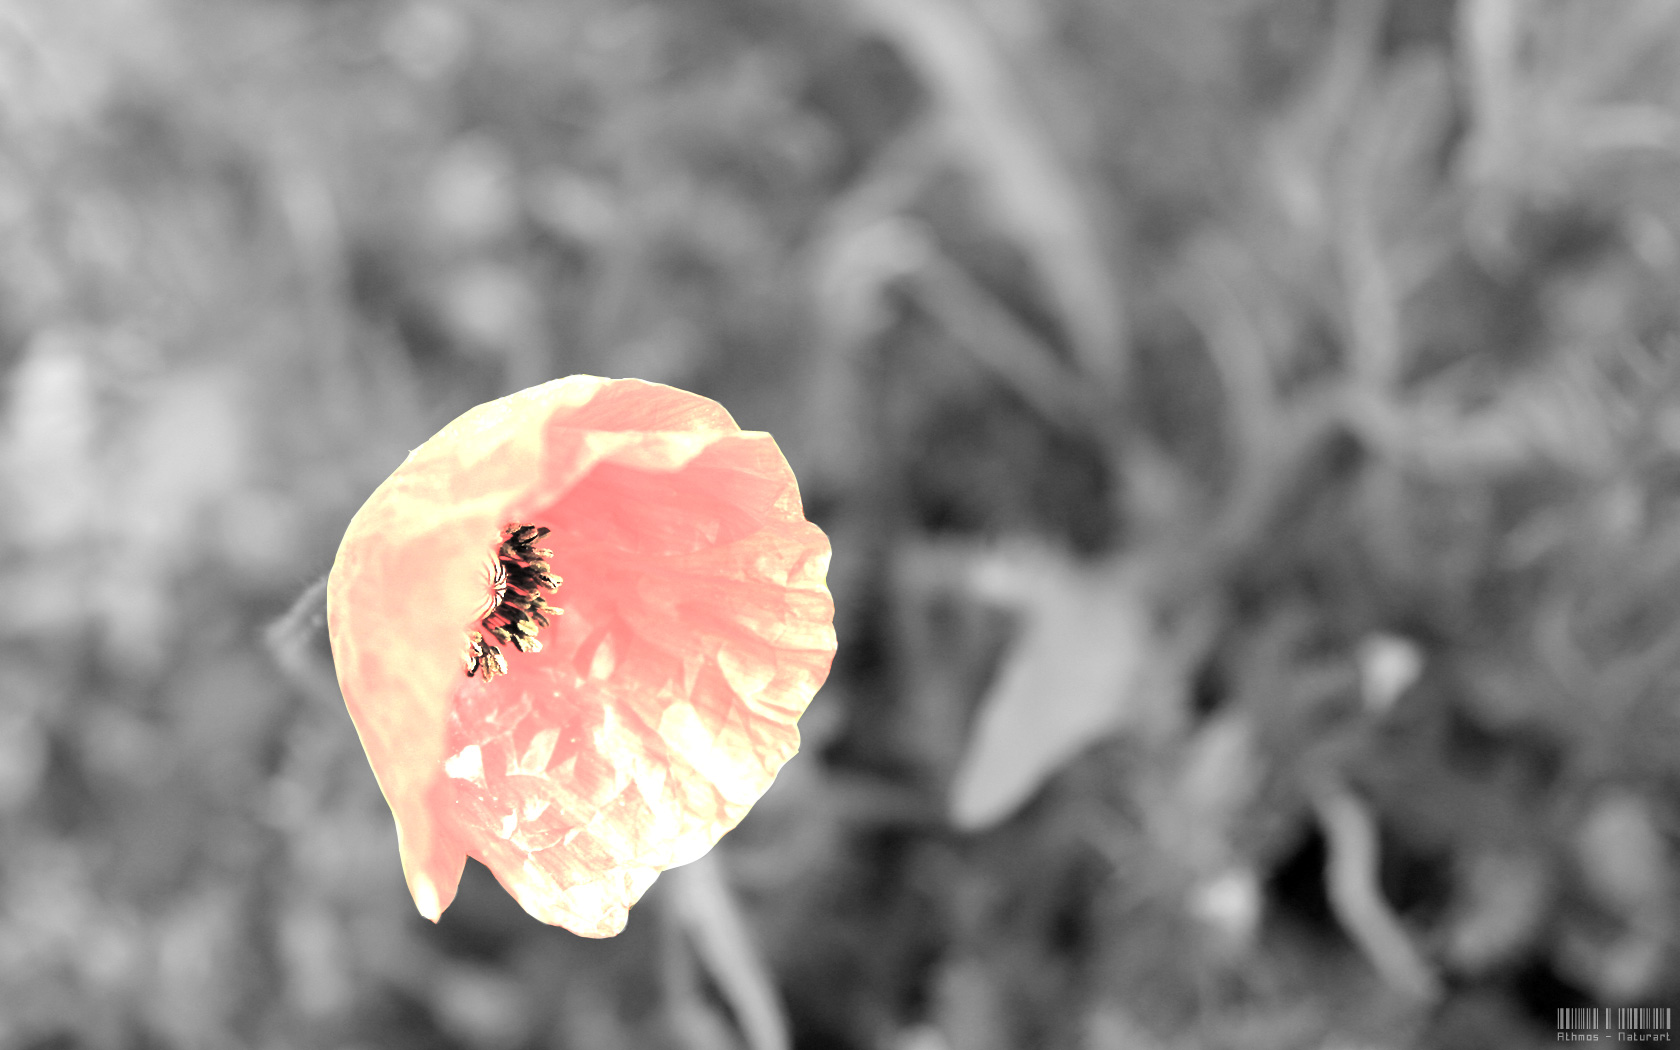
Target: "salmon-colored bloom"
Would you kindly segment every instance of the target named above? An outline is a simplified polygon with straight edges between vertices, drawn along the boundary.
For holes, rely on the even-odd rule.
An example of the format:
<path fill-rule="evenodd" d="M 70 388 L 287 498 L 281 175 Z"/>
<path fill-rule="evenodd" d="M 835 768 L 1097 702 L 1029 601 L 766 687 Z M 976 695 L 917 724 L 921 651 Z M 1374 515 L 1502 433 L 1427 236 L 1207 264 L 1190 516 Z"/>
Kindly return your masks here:
<path fill-rule="evenodd" d="M 355 514 L 328 578 L 329 626 L 339 684 L 396 823 L 404 872 L 418 909 L 435 922 L 454 897 L 467 855 L 482 861 L 532 916 L 586 936 L 612 936 L 660 870 L 697 859 L 741 819 L 799 747 L 796 722 L 827 674 L 835 649 L 825 534 L 805 519 L 794 477 L 769 434 L 742 431 L 720 405 L 697 395 L 647 382 L 574 375 L 470 409 L 411 454 Z"/>

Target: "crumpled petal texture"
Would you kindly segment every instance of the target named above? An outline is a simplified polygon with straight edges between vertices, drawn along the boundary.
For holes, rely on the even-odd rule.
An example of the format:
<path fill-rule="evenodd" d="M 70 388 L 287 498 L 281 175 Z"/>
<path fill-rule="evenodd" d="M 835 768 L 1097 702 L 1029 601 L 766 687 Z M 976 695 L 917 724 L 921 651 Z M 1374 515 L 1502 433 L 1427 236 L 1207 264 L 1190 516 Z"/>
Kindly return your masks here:
<path fill-rule="evenodd" d="M 612 936 L 660 870 L 697 859 L 741 819 L 799 747 L 797 720 L 826 677 L 835 649 L 833 606 L 825 581 L 830 549 L 822 530 L 805 520 L 795 479 L 769 434 L 742 431 L 719 405 L 697 395 L 642 381 L 570 376 L 476 407 L 413 452 L 352 519 L 329 579 L 329 625 L 341 690 L 397 824 L 405 874 L 419 910 L 435 920 L 453 898 L 466 855 L 482 861 L 531 915 L 585 936 Z M 565 581 L 551 603 L 565 611 L 543 633 L 540 653 L 508 652 L 509 674 L 489 682 L 463 674 L 464 632 L 475 624 L 501 528 L 512 521 L 547 526 L 552 570 Z"/>

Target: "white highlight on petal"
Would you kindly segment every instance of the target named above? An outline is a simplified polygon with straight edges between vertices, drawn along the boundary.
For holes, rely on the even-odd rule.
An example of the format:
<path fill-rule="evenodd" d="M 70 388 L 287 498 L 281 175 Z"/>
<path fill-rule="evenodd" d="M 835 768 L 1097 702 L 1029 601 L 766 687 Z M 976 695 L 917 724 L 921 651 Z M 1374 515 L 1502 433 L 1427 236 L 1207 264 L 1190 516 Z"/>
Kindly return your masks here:
<path fill-rule="evenodd" d="M 445 760 L 444 767 L 445 774 L 453 779 L 467 780 L 482 788 L 487 787 L 482 762 L 482 753 L 479 744 L 466 745 L 459 753 Z"/>
<path fill-rule="evenodd" d="M 662 762 L 636 761 L 634 768 L 633 778 L 640 795 L 658 812 L 666 812 L 674 807 L 661 805 L 666 795 L 669 766 Z"/>
<path fill-rule="evenodd" d="M 660 737 L 678 754 L 688 759 L 691 755 L 702 753 L 709 749 L 715 736 L 705 728 L 692 704 L 682 699 L 668 705 L 661 715 L 658 730 Z"/>
<path fill-rule="evenodd" d="M 574 753 L 552 769 L 547 771 L 547 775 L 550 782 L 557 785 L 565 784 L 575 776 L 576 769 L 578 762 L 578 755 Z"/>
<path fill-rule="evenodd" d="M 556 748 L 560 730 L 555 727 L 548 727 L 537 732 L 533 737 L 516 767 L 509 770 L 510 774 L 540 775 L 545 771 Z"/>
<path fill-rule="evenodd" d="M 598 646 L 592 656 L 588 675 L 591 679 L 604 680 L 610 677 L 616 668 L 618 660 L 617 649 L 613 634 L 607 633 Z"/>
<path fill-rule="evenodd" d="M 743 763 L 744 756 L 729 747 L 718 747 L 718 734 L 707 728 L 693 705 L 685 701 L 679 701 L 668 706 L 661 716 L 657 732 L 676 755 L 682 758 L 711 783 L 727 802 L 750 806 L 763 791 L 764 785 L 755 780 L 758 762 Z"/>
<path fill-rule="evenodd" d="M 611 754 L 615 753 L 612 747 L 617 729 L 617 719 L 612 705 L 608 703 L 602 707 L 602 718 L 601 725 L 593 731 L 593 741 L 597 752 L 604 754 Z"/>
<path fill-rule="evenodd" d="M 516 813 L 509 813 L 503 819 L 499 834 L 502 839 L 509 839 L 517 828 L 518 820 Z"/>
<path fill-rule="evenodd" d="M 744 701 L 754 698 L 768 686 L 775 677 L 776 668 L 773 660 L 753 659 L 736 650 L 722 649 L 717 654 L 716 661 L 719 669 L 732 691 Z"/>
<path fill-rule="evenodd" d="M 440 920 L 441 909 L 439 896 L 431 880 L 425 875 L 418 874 L 413 877 L 411 885 L 412 893 L 418 912 L 434 923 Z"/>

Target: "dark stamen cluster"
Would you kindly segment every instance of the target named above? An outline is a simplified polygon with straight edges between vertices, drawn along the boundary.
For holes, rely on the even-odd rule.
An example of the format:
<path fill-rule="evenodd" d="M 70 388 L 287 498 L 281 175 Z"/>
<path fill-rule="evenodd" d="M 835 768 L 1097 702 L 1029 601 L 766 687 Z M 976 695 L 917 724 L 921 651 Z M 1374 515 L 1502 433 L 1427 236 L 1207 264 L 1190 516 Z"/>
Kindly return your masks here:
<path fill-rule="evenodd" d="M 469 647 L 465 660 L 466 674 L 470 677 L 482 668 L 486 682 L 492 681 L 496 676 L 508 673 L 505 658 L 496 646 L 485 643 L 483 636 L 479 631 L 470 631 L 469 636 Z"/>
<path fill-rule="evenodd" d="M 510 524 L 504 528 L 493 583 L 490 612 L 480 622 L 487 633 L 505 645 L 510 645 L 522 652 L 539 652 L 542 644 L 536 637 L 539 629 L 549 624 L 549 615 L 559 615 L 562 611 L 546 603 L 542 591 L 556 592 L 562 581 L 550 571 L 548 561 L 553 555 L 551 550 L 534 547 L 534 543 L 547 534 L 549 529 L 527 524 Z M 476 631 L 471 633 L 465 673 L 470 677 L 481 669 L 487 682 L 507 672 L 507 664 L 499 648 Z"/>

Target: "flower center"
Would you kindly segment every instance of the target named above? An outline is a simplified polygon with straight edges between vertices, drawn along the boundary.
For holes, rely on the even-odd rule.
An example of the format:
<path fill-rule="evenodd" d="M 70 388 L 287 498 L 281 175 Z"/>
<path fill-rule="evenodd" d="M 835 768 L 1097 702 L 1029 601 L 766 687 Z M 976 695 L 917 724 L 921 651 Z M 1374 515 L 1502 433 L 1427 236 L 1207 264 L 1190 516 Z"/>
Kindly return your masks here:
<path fill-rule="evenodd" d="M 484 607 L 490 610 L 479 622 L 484 631 L 469 631 L 464 670 L 469 678 L 482 671 L 486 683 L 509 671 L 500 647 L 485 638 L 485 634 L 524 653 L 541 651 L 538 631 L 549 624 L 549 615 L 560 615 L 563 611 L 546 603 L 542 591 L 556 592 L 563 581 L 552 573 L 548 563 L 553 551 L 532 546 L 551 530 L 543 527 L 516 523 L 505 526 L 489 582 L 489 590 Z"/>

